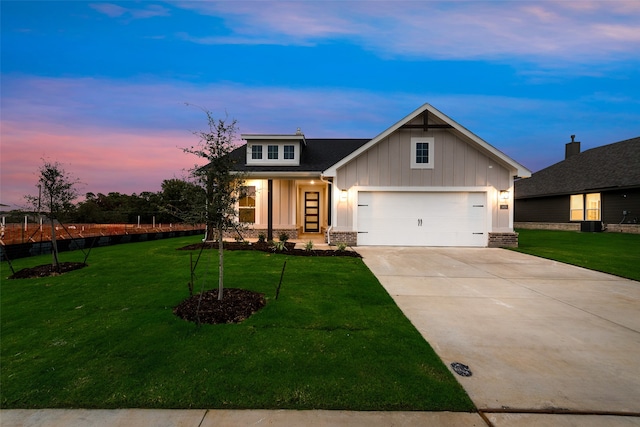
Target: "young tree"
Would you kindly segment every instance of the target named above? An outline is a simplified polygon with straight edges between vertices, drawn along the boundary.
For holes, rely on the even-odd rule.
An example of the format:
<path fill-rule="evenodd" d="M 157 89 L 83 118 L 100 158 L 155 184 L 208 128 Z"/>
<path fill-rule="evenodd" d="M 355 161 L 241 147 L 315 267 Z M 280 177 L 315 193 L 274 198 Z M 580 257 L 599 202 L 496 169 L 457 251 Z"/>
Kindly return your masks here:
<path fill-rule="evenodd" d="M 39 192 L 38 196 L 27 195 L 25 198 L 32 206 L 37 207 L 37 212 L 40 213 L 44 210 L 50 218 L 51 226 L 52 252 L 52 266 L 55 271 L 60 271 L 55 229 L 55 220 L 60 218 L 61 214 L 71 209 L 73 200 L 79 196 L 75 186 L 81 182 L 66 172 L 58 162 L 51 162 L 43 159 L 43 164 L 39 169 L 39 173 L 38 184 Z"/>
<path fill-rule="evenodd" d="M 219 255 L 218 300 L 222 300 L 224 285 L 224 269 L 223 234 L 225 230 L 235 225 L 237 216 L 235 211 L 236 205 L 243 183 L 242 176 L 234 172 L 234 161 L 230 155 L 235 148 L 234 139 L 237 128 L 235 119 L 229 121 L 225 119 L 215 119 L 210 111 L 206 111 L 209 131 L 198 131 L 193 133 L 199 138 L 199 145 L 183 149 L 184 152 L 196 155 L 208 161 L 207 165 L 203 167 L 197 167 L 192 170 L 192 175 L 203 187 L 206 195 L 205 218 L 207 238 L 218 241 Z"/>

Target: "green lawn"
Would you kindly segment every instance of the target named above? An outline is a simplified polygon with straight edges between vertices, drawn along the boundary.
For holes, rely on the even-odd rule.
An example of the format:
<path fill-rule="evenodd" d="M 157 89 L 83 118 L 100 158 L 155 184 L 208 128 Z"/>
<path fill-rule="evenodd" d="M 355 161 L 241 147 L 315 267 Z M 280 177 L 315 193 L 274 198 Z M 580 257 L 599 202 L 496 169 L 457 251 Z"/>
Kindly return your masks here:
<path fill-rule="evenodd" d="M 8 264 L 2 263 L 1 301 L 1 374 L 0 403 L 2 408 L 263 408 L 375 410 L 425 410 L 474 411 L 474 405 L 451 374 L 359 258 L 298 257 L 247 251 L 226 252 L 226 286 L 239 287 L 266 293 L 267 306 L 240 325 L 195 325 L 175 317 L 171 309 L 188 296 L 189 252 L 174 250 L 199 239 L 192 237 L 94 248 L 86 268 L 52 278 L 8 280 Z M 209 251 L 198 271 L 197 288 L 208 278 L 206 288 L 217 287 L 217 251 Z M 15 260 L 14 267 L 20 268 L 49 262 L 50 256 Z M 274 297 L 284 260 L 288 262 L 278 301 Z M 82 252 L 61 253 L 62 261 L 82 261 Z"/>
<path fill-rule="evenodd" d="M 559 261 L 640 281 L 640 235 L 636 234 L 610 233 L 585 233 L 581 232 L 519 229 L 519 247 L 513 250 Z"/>

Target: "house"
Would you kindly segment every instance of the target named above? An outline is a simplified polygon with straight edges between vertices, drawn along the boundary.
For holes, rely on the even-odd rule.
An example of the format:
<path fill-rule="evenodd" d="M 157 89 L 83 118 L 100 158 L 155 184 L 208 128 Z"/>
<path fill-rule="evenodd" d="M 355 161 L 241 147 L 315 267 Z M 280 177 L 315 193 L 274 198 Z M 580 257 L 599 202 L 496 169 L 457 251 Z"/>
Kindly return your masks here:
<path fill-rule="evenodd" d="M 291 238 L 303 239 L 322 235 L 329 244 L 344 243 L 351 245 L 455 246 L 517 246 L 517 235 L 513 230 L 513 193 L 514 177 L 529 177 L 530 171 L 430 105 L 425 104 L 372 139 L 310 139 L 301 132 L 286 135 L 242 134 L 246 143 L 233 152 L 237 171 L 245 175 L 246 194 L 239 200 L 239 220 L 249 227 L 247 237 L 254 237 L 263 232 L 269 239 L 286 231 Z"/>
<path fill-rule="evenodd" d="M 515 219 L 518 227 L 528 228 L 569 229 L 587 231 L 615 231 L 640 232 L 638 221 L 640 217 L 640 137 L 630 139 L 580 152 L 580 142 L 573 140 L 565 146 L 565 160 L 534 173 L 530 178 L 515 182 Z"/>

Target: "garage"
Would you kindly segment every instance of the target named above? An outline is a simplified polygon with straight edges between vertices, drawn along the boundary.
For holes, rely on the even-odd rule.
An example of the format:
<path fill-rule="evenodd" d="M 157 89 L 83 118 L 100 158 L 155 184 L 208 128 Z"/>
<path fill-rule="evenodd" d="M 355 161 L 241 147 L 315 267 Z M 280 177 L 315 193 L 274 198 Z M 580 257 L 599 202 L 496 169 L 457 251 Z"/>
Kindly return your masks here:
<path fill-rule="evenodd" d="M 359 191 L 357 207 L 357 235 L 358 245 L 418 246 L 469 246 L 482 247 L 487 246 L 487 199 L 486 192 L 423 192 L 401 191 Z"/>

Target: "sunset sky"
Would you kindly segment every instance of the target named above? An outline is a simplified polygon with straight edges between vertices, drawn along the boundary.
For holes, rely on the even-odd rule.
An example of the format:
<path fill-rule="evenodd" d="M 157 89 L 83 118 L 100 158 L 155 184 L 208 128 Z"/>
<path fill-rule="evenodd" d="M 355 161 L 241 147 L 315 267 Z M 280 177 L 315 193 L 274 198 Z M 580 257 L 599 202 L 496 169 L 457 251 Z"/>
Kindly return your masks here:
<path fill-rule="evenodd" d="M 80 193 L 159 191 L 162 180 L 183 176 L 199 159 L 180 150 L 198 142 L 191 132 L 206 129 L 205 108 L 218 117 L 237 118 L 240 133 L 294 133 L 299 126 L 309 138 L 334 137 L 371 138 L 427 102 L 534 172 L 563 159 L 564 145 L 574 133 L 585 149 L 640 136 L 640 1 L 279 1 L 143 1 L 113 2 L 1 0 L 1 174 L 0 203 L 15 207 L 24 206 L 24 194 L 36 194 L 37 171 L 43 159 L 57 161 L 82 183 Z"/>

